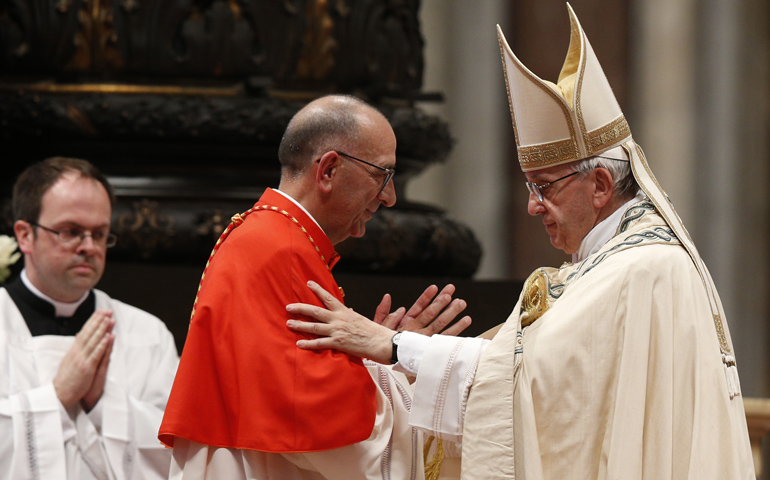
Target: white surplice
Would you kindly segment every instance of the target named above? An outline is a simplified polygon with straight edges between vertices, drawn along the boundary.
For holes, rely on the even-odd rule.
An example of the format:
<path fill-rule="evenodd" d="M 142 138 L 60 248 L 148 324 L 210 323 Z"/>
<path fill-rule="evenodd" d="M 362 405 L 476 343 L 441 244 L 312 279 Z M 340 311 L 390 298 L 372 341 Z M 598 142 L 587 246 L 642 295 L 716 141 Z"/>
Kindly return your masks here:
<path fill-rule="evenodd" d="M 94 290 L 97 309 L 113 310 L 115 340 L 103 396 L 88 414 L 77 404 L 65 410 L 57 397 L 52 382 L 62 357 L 74 342 L 74 337 L 48 335 L 32 337 L 21 314 L 6 290 L 0 292 L 0 433 L 0 477 L 17 480 L 78 479 L 114 479 L 119 480 L 166 479 L 171 457 L 170 451 L 162 446 L 157 438 L 157 433 L 178 363 L 178 357 L 173 337 L 161 320 L 145 312 L 111 298 L 101 291 Z"/>

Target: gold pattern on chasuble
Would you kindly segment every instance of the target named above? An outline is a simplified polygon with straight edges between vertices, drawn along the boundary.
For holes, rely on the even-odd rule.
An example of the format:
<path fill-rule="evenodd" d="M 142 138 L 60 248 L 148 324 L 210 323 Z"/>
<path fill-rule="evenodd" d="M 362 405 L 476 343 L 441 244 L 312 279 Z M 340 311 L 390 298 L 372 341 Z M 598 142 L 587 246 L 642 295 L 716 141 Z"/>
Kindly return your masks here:
<path fill-rule="evenodd" d="M 542 316 L 546 312 L 549 307 L 548 296 L 548 280 L 546 275 L 541 268 L 531 274 L 525 283 L 523 290 L 523 295 L 521 309 L 521 326 L 525 327 L 531 324 Z"/>
<path fill-rule="evenodd" d="M 720 315 L 716 314 L 712 314 L 714 322 L 715 327 L 722 352 L 728 354 L 732 354 L 732 351 L 729 346 L 723 326 L 723 323 Z"/>

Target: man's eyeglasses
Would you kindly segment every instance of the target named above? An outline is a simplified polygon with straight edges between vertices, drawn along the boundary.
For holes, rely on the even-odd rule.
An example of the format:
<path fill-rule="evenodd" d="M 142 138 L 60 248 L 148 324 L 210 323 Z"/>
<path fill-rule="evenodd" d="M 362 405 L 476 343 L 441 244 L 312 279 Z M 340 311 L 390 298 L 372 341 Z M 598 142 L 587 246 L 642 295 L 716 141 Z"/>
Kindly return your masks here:
<path fill-rule="evenodd" d="M 337 154 L 373 167 L 379 170 L 386 172 L 386 174 L 379 192 L 382 192 L 387 185 L 392 179 L 395 172 L 395 168 L 386 168 L 366 161 L 347 154 L 340 151 L 336 151 Z"/>
<path fill-rule="evenodd" d="M 41 228 L 56 235 L 60 243 L 67 247 L 78 245 L 84 241 L 86 236 L 90 236 L 95 245 L 108 248 L 115 246 L 117 241 L 117 235 L 101 231 L 89 231 L 79 228 L 66 228 L 58 231 L 41 225 L 34 222 L 29 222 L 32 226 Z"/>
<path fill-rule="evenodd" d="M 582 172 L 576 171 L 572 173 L 562 177 L 555 180 L 541 185 L 531 182 L 524 182 L 532 195 L 533 194 L 538 198 L 539 202 L 544 202 L 543 190 L 548 187 L 564 179 L 565 179 Z"/>

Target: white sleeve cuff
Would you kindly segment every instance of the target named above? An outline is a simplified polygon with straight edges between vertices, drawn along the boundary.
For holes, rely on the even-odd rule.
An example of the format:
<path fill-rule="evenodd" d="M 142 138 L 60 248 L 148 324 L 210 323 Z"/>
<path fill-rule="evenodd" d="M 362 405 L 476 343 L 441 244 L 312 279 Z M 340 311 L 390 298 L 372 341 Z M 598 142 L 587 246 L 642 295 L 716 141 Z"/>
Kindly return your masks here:
<path fill-rule="evenodd" d="M 409 424 L 439 438 L 456 442 L 461 442 L 463 423 L 468 394 L 474 378 L 479 360 L 489 341 L 480 338 L 458 337 L 433 335 L 425 349 L 416 381 Z"/>
<path fill-rule="evenodd" d="M 430 337 L 412 332 L 404 332 L 401 335 L 398 347 L 398 362 L 394 368 L 398 371 L 409 374 L 416 375 L 419 369 L 423 354 L 429 342 Z"/>
<path fill-rule="evenodd" d="M 101 397 L 91 410 L 87 414 L 87 415 L 91 422 L 95 427 L 97 431 L 101 434 L 103 413 L 103 409 L 102 407 L 103 403 Z"/>

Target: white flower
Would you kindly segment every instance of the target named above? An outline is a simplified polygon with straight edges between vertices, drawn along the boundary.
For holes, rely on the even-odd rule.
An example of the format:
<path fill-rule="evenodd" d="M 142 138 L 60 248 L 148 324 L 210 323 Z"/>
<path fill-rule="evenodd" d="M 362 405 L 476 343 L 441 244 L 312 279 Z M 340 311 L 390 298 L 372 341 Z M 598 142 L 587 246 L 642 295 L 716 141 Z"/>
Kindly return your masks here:
<path fill-rule="evenodd" d="M 13 253 L 17 250 L 18 245 L 15 239 L 6 235 L 0 235 L 0 283 L 3 283 L 10 276 L 11 272 L 9 266 L 14 264 L 20 258 L 21 254 L 20 252 Z"/>

